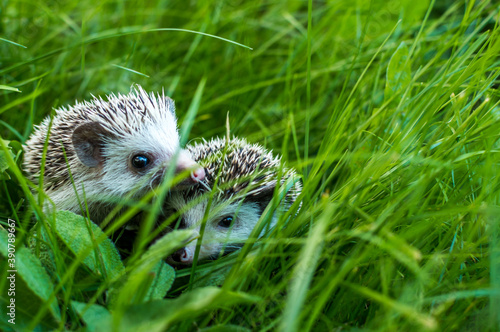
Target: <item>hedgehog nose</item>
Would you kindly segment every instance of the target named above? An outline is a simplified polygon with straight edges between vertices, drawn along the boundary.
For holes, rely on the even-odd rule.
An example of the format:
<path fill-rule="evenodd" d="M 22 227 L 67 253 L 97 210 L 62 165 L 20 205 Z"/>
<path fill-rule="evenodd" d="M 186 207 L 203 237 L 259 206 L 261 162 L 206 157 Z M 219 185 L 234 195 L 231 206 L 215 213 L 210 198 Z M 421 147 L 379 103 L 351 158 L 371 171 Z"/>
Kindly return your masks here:
<path fill-rule="evenodd" d="M 204 168 L 200 167 L 196 169 L 191 173 L 191 179 L 195 182 L 200 182 L 204 179 L 206 174 Z"/>
<path fill-rule="evenodd" d="M 177 263 L 188 263 L 192 261 L 192 256 L 190 250 L 189 250 L 186 248 L 182 248 L 178 250 L 171 255 L 172 260 Z"/>
<path fill-rule="evenodd" d="M 203 180 L 206 174 L 204 169 L 194 161 L 192 159 L 188 152 L 182 150 L 179 156 L 176 167 L 176 173 L 180 173 L 184 171 L 189 169 L 193 169 L 191 172 L 190 180 L 195 183 Z"/>

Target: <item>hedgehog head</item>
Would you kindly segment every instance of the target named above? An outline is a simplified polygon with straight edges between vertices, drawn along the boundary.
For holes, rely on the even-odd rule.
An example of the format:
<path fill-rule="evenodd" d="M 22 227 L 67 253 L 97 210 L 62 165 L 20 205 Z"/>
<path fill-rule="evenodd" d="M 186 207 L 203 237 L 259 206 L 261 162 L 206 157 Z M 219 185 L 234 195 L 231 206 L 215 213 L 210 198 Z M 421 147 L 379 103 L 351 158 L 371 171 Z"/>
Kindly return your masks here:
<path fill-rule="evenodd" d="M 293 170 L 284 168 L 280 157 L 273 156 L 271 152 L 256 144 L 250 144 L 242 139 L 234 138 L 228 141 L 224 139 L 217 139 L 187 147 L 196 162 L 205 168 L 206 179 L 183 191 L 171 192 L 164 206 L 165 215 L 178 214 L 180 219 L 171 225 L 171 228 L 185 228 L 194 230 L 194 237 L 199 235 L 201 224 L 210 203 L 210 208 L 206 222 L 199 259 L 215 259 L 221 255 L 238 249 L 247 241 L 265 209 L 268 205 L 272 198 L 278 183 L 282 184 L 296 175 Z M 192 242 L 169 257 L 170 262 L 188 265 L 193 263 L 196 240 Z M 296 181 L 288 191 L 279 207 L 283 211 L 289 207 L 295 200 L 301 189 L 300 183 Z M 271 228 L 276 222 L 277 216 L 275 212 L 270 223 Z M 207 199 L 212 195 L 212 200 Z"/>
<path fill-rule="evenodd" d="M 118 200 L 129 194 L 139 196 L 160 183 L 167 168 L 174 167 L 177 173 L 190 168 L 194 169 L 189 185 L 204 178 L 204 170 L 198 167 L 188 152 L 180 149 L 178 132 L 173 100 L 163 94 L 148 94 L 137 84 L 128 95 L 109 95 L 106 100 L 95 96 L 92 101 L 77 102 L 74 106 L 57 109 L 53 119 L 47 118 L 37 128 L 27 143 L 24 165 L 26 171 L 36 183 L 40 175 L 44 145 L 48 136 L 48 143 L 44 175 L 44 188 L 58 208 L 72 210 L 78 213 L 80 208 L 72 185 L 73 180 L 80 195 L 84 189 L 90 210 L 99 209 L 101 205 L 93 202 L 105 203 Z M 176 165 L 172 165 L 172 158 L 180 150 Z"/>

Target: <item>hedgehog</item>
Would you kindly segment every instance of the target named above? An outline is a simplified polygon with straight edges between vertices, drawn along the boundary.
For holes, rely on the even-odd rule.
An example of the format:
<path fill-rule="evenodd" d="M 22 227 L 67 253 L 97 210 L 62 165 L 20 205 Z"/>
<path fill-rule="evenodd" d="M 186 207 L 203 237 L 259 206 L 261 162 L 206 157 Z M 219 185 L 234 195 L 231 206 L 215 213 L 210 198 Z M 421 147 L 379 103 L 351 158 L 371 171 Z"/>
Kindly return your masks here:
<path fill-rule="evenodd" d="M 180 184 L 187 186 L 194 184 L 203 179 L 205 175 L 204 169 L 197 165 L 188 151 L 179 148 L 179 137 L 173 100 L 160 93 L 147 93 L 140 85 L 134 85 L 129 94 L 110 94 L 105 98 L 92 96 L 94 100 L 78 102 L 74 105 L 57 109 L 53 118 L 47 117 L 34 131 L 25 146 L 24 169 L 30 180 L 39 185 L 44 145 L 49 134 L 42 187 L 57 209 L 70 211 L 83 215 L 87 207 L 90 219 L 99 224 L 120 200 L 126 197 L 135 198 L 141 197 L 160 184 L 167 169 L 174 166 L 176 174 L 191 169 L 191 176 Z M 176 163 L 172 165 L 172 158 L 178 149 Z M 51 206 L 46 203 L 45 210 Z M 85 199 L 87 206 L 83 205 Z"/>
<path fill-rule="evenodd" d="M 269 226 L 276 226 L 278 210 L 285 211 L 294 203 L 301 190 L 301 184 L 295 171 L 283 167 L 281 158 L 257 144 L 249 144 L 246 140 L 238 138 L 217 138 L 186 147 L 196 161 L 205 168 L 205 179 L 185 190 L 170 192 L 164 204 L 163 214 L 167 217 L 180 216 L 167 228 L 166 232 L 175 229 L 193 229 L 193 239 L 199 236 L 202 222 L 209 199 L 209 195 L 213 195 L 206 223 L 198 260 L 215 260 L 221 256 L 241 248 L 250 235 L 272 198 L 278 183 L 278 177 L 281 168 L 280 184 L 283 185 L 287 180 L 291 180 L 293 184 L 286 194 L 278 209 L 274 213 Z M 167 258 L 167 262 L 178 265 L 192 265 L 197 241 L 193 240 L 184 247 L 178 250 Z M 261 237 L 266 229 L 258 235 Z"/>

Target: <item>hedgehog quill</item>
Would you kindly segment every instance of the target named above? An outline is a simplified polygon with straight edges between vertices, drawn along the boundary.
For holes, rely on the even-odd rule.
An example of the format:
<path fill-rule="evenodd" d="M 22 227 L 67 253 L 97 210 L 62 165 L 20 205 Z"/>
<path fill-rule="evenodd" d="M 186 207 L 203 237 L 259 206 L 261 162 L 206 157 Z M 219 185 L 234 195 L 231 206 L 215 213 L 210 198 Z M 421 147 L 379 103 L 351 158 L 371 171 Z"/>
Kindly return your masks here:
<path fill-rule="evenodd" d="M 179 220 L 170 228 L 185 229 L 193 229 L 195 238 L 200 235 L 201 224 L 208 204 L 207 192 L 214 190 L 216 180 L 217 185 L 206 223 L 198 260 L 217 259 L 221 254 L 230 252 L 239 249 L 244 242 L 248 240 L 261 215 L 273 197 L 276 186 L 290 179 L 295 181 L 286 194 L 279 208 L 282 212 L 286 210 L 294 203 L 302 188 L 297 176 L 294 170 L 284 168 L 280 157 L 273 156 L 271 152 L 256 144 L 250 144 L 243 139 L 233 138 L 226 143 L 226 139 L 216 139 L 206 142 L 186 147 L 196 162 L 205 167 L 206 176 L 203 181 L 183 191 L 170 192 L 164 206 L 165 215 L 181 214 Z M 185 265 L 193 264 L 197 240 L 193 240 L 185 247 L 178 250 L 167 259 L 171 263 Z M 278 220 L 276 210 L 270 222 L 270 227 L 274 226 Z M 282 177 L 278 183 L 278 173 L 282 168 Z"/>
<path fill-rule="evenodd" d="M 92 222 L 100 223 L 116 204 L 121 199 L 127 196 L 140 197 L 159 184 L 169 167 L 174 167 L 176 173 L 192 169 L 191 177 L 184 182 L 187 187 L 205 178 L 205 171 L 196 164 L 188 151 L 180 150 L 177 122 L 173 100 L 163 94 L 147 93 L 140 85 L 135 85 L 129 94 L 109 94 L 106 100 L 94 96 L 92 101 L 78 102 L 74 105 L 57 109 L 49 133 L 50 117 L 46 118 L 35 130 L 26 144 L 25 150 L 24 169 L 30 179 L 37 184 L 40 176 L 44 144 L 49 134 L 45 166 L 43 188 L 58 209 L 71 211 L 82 215 L 84 210 L 80 203 L 84 201 L 83 190 Z M 171 160 L 178 149 L 180 151 L 175 165 L 171 165 Z M 69 167 L 76 189 L 76 193 L 68 169 Z"/>

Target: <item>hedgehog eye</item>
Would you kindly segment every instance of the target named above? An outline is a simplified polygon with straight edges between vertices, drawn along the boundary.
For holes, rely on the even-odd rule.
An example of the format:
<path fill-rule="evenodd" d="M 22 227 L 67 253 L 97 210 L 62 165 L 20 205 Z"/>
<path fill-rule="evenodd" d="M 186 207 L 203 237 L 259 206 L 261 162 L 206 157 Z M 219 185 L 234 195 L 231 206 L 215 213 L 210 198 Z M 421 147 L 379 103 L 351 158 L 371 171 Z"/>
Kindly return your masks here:
<path fill-rule="evenodd" d="M 140 169 L 146 167 L 149 163 L 150 162 L 149 158 L 143 155 L 134 155 L 136 156 L 132 157 L 132 166 L 133 166 L 138 169 Z"/>
<path fill-rule="evenodd" d="M 233 217 L 229 216 L 222 219 L 218 222 L 218 226 L 225 228 L 229 228 L 232 225 L 233 221 Z"/>

